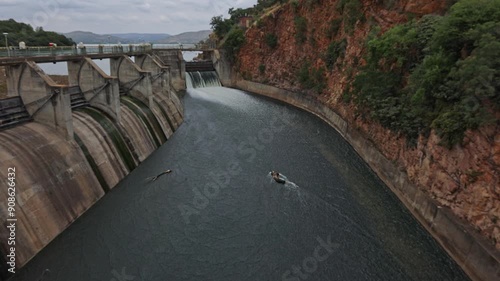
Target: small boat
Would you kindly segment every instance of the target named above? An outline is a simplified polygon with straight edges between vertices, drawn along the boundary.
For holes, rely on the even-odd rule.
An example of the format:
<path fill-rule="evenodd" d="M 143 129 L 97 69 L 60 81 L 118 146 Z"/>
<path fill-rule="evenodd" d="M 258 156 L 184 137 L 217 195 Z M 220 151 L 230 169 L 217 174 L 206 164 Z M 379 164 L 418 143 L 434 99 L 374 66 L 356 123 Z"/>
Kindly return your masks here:
<path fill-rule="evenodd" d="M 277 183 L 284 184 L 286 183 L 285 179 L 281 178 L 279 172 L 273 171 L 271 171 L 271 175 L 272 177 Z"/>

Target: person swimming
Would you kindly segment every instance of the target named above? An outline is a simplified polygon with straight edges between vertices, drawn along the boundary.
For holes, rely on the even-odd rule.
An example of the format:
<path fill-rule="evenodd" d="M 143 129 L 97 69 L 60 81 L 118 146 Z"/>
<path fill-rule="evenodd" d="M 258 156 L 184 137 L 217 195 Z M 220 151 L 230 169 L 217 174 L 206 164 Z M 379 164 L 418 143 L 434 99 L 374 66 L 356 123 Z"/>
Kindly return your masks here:
<path fill-rule="evenodd" d="M 271 171 L 271 175 L 274 180 L 278 183 L 283 184 L 286 182 L 282 177 L 281 179 L 279 172 L 273 171 Z"/>

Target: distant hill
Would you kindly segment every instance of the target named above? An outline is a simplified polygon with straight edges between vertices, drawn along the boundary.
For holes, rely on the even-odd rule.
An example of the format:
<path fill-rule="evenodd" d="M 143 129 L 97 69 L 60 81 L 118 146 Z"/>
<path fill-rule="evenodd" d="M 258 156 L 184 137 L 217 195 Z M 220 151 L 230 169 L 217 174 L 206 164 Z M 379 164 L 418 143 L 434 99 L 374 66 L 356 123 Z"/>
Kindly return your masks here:
<path fill-rule="evenodd" d="M 75 43 L 81 42 L 88 44 L 105 44 L 109 43 L 114 44 L 119 42 L 124 44 L 145 42 L 152 43 L 180 43 L 189 44 L 196 43 L 207 38 L 211 32 L 210 30 L 202 30 L 204 31 L 187 32 L 172 36 L 164 33 L 134 33 L 96 34 L 91 32 L 81 31 L 75 31 L 67 33 L 64 33 L 65 36 L 72 39 Z"/>
<path fill-rule="evenodd" d="M 112 36 L 135 42 L 146 42 L 155 43 L 160 40 L 162 40 L 170 36 L 169 34 L 161 33 L 123 33 L 121 34 L 109 34 Z"/>
<path fill-rule="evenodd" d="M 4 32 L 8 33 L 7 39 L 8 41 L 8 45 L 17 47 L 21 41 L 25 42 L 27 46 L 47 46 L 51 43 L 55 43 L 60 46 L 70 46 L 74 44 L 72 40 L 62 35 L 55 32 L 48 31 L 44 31 L 43 28 L 38 28 L 35 30 L 29 25 L 24 23 L 18 22 L 12 19 L 7 20 L 0 20 L 0 32 Z M 2 44 L 5 46 L 5 43 Z"/>
<path fill-rule="evenodd" d="M 164 44 L 175 43 L 194 44 L 199 42 L 208 38 L 212 31 L 210 30 L 203 30 L 201 31 L 191 32 L 187 32 L 176 35 L 171 36 L 163 40 L 160 40 L 156 43 Z"/>
<path fill-rule="evenodd" d="M 71 38 L 74 42 L 79 43 L 77 42 L 82 42 L 86 44 L 103 44 L 112 43 L 112 44 L 120 42 L 123 43 L 133 43 L 125 39 L 110 35 L 106 35 L 96 34 L 91 32 L 81 31 L 72 31 L 74 32 L 64 33 L 65 36 Z"/>

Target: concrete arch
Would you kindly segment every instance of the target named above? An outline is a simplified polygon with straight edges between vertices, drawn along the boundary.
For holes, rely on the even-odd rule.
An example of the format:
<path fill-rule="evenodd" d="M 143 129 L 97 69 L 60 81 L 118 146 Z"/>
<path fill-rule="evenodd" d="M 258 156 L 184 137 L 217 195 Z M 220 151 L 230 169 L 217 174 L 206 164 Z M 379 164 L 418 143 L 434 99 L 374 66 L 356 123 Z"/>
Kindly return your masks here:
<path fill-rule="evenodd" d="M 29 114 L 35 121 L 49 126 L 55 129 L 68 139 L 73 139 L 73 129 L 71 113 L 70 98 L 66 93 L 67 86 L 57 85 L 35 62 L 27 61 L 20 66 L 15 76 L 17 87 L 17 93 L 23 102 L 26 109 Z"/>
<path fill-rule="evenodd" d="M 121 118 L 120 113 L 119 88 L 118 83 L 118 79 L 105 73 L 92 59 L 86 57 L 81 60 L 75 61 L 68 61 L 68 78 L 70 86 L 78 86 L 86 100 L 90 103 L 91 106 L 98 108 L 109 114 L 115 121 L 120 122 Z"/>
<path fill-rule="evenodd" d="M 181 91 L 186 89 L 185 79 L 185 62 L 181 50 L 170 50 L 164 49 L 166 50 L 155 50 L 154 54 L 162 60 L 165 64 L 169 66 L 170 70 L 170 75 L 171 79 L 170 82 L 176 91 Z"/>
<path fill-rule="evenodd" d="M 162 93 L 166 96 L 170 95 L 169 94 L 170 88 L 170 68 L 164 65 L 152 56 L 148 54 L 140 56 L 136 56 L 136 64 L 140 66 L 140 68 L 151 73 L 152 84 L 152 88 L 154 93 Z"/>
<path fill-rule="evenodd" d="M 117 77 L 119 82 L 120 92 L 123 93 L 129 94 L 140 100 L 150 107 L 153 107 L 153 94 L 151 80 L 151 72 L 142 69 L 128 56 L 123 56 L 110 59 L 111 69 L 111 75 Z"/>

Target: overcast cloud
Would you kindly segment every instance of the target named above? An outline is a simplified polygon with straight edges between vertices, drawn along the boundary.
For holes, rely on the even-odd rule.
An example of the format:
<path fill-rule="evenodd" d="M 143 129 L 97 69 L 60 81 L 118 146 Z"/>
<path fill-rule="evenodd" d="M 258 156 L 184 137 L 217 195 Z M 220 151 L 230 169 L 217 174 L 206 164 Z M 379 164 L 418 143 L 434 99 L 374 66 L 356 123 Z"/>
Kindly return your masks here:
<path fill-rule="evenodd" d="M 146 33 L 163 33 L 176 34 L 184 32 L 210 29 L 209 21 L 215 15 L 227 14 L 227 10 L 232 7 L 249 7 L 255 5 L 258 0 L 197 0 L 179 0 L 175 1 L 167 0 L 0 0 L 0 19 L 13 19 L 30 24 L 34 27 L 41 26 L 46 30 L 61 32 L 79 31 L 89 31 L 100 34 L 113 33 L 127 33 L 131 32 Z"/>

